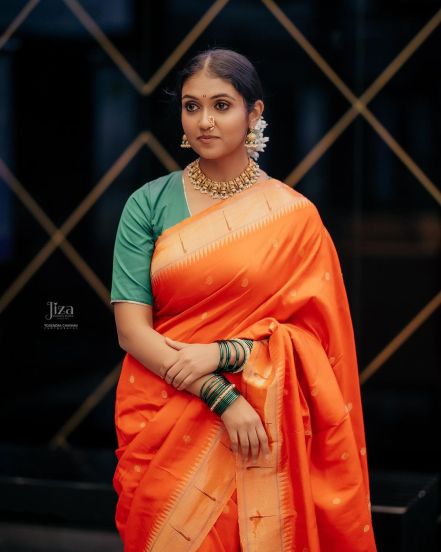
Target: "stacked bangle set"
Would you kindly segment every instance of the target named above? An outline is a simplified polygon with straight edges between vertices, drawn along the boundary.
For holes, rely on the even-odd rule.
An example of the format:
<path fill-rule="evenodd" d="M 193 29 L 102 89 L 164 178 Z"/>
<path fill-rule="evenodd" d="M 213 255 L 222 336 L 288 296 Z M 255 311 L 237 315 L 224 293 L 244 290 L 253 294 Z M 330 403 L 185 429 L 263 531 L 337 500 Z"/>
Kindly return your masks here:
<path fill-rule="evenodd" d="M 249 339 L 245 339 L 235 338 L 236 339 L 224 340 L 216 340 L 219 346 L 220 354 L 220 359 L 219 364 L 214 373 L 228 372 L 233 373 L 241 371 L 248 360 L 250 354 L 253 346 L 253 341 Z M 235 359 L 233 365 L 230 365 L 231 351 L 229 343 L 232 345 L 235 351 Z M 243 356 L 241 361 L 240 349 L 242 349 Z"/>
<path fill-rule="evenodd" d="M 248 360 L 253 346 L 253 341 L 249 339 L 244 339 L 237 338 L 229 340 L 216 340 L 219 346 L 220 356 L 220 360 L 217 368 L 211 377 L 206 380 L 202 386 L 200 392 L 200 397 L 209 407 L 213 411 L 219 416 L 241 395 L 234 385 L 230 382 L 222 374 L 222 372 L 235 373 L 241 371 Z M 235 352 L 235 358 L 233 364 L 230 366 L 231 352 L 229 345 L 230 342 Z M 241 358 L 240 350 L 243 354 Z"/>
<path fill-rule="evenodd" d="M 230 383 L 224 376 L 218 374 L 212 376 L 205 382 L 201 388 L 200 395 L 201 399 L 210 407 L 210 409 L 220 416 L 232 402 L 234 402 L 240 394 L 237 390 L 234 384 Z"/>

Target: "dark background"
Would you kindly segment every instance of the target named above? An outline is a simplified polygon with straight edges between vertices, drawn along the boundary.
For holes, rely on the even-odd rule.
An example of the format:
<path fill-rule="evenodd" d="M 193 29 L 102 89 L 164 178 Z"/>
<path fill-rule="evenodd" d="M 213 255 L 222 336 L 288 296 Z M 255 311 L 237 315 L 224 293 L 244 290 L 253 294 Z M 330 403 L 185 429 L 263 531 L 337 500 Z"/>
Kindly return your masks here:
<path fill-rule="evenodd" d="M 351 307 L 361 374 L 409 323 L 413 322 L 405 339 L 384 358 L 370 377 L 361 376 L 370 471 L 434 475 L 439 469 L 440 336 L 439 299 L 440 194 L 435 187 L 441 176 L 441 27 L 439 1 L 271 1 L 244 0 L 216 3 L 210 1 L 72 0 L 0 0 L 0 341 L 1 349 L 0 442 L 3 451 L 0 462 L 4 478 L 80 480 L 110 484 L 116 444 L 113 422 L 114 386 L 123 352 L 118 345 L 110 299 L 113 245 L 119 217 L 127 196 L 146 182 L 185 165 L 195 158 L 194 151 L 180 149 L 182 131 L 179 115 L 165 91 L 173 88 L 176 69 L 199 50 L 214 46 L 232 48 L 248 56 L 256 66 L 264 86 L 268 144 L 258 163 L 272 176 L 293 185 L 316 204 L 338 250 Z M 432 25 L 408 59 L 386 72 L 384 82 L 367 106 L 367 117 L 357 113 L 340 133 L 338 123 L 356 101 L 432 20 Z M 49 301 L 73 308 L 71 319 L 50 321 L 75 324 L 75 329 L 45 329 Z M 47 250 L 51 237 L 75 211 L 77 215 L 62 244 Z M 308 166 L 303 162 L 326 135 L 330 142 Z M 203 23 L 209 9 L 220 11 L 208 25 Z M 30 516 L 36 509 L 26 508 L 23 515 Z"/>

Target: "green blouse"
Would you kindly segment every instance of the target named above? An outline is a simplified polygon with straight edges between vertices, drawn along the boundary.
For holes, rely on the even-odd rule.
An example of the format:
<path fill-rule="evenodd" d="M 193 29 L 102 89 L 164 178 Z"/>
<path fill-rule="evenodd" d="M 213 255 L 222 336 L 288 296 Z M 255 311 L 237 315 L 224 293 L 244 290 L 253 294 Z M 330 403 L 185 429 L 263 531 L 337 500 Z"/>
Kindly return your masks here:
<path fill-rule="evenodd" d="M 150 265 L 156 241 L 164 230 L 191 216 L 183 185 L 183 170 L 178 170 L 146 183 L 131 194 L 126 202 L 121 215 L 117 230 L 114 248 L 111 294 L 110 303 L 125 301 L 134 303 L 153 305 L 153 299 L 150 280 Z"/>

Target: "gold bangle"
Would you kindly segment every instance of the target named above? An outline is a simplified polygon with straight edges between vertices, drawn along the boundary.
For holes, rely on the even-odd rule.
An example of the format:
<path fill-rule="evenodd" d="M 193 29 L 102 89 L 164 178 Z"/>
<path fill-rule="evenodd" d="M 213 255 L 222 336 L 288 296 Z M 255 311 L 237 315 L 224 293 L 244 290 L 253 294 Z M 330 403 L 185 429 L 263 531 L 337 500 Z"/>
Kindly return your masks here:
<path fill-rule="evenodd" d="M 230 384 L 217 398 L 213 404 L 210 408 L 211 411 L 215 410 L 214 409 L 224 397 L 231 389 L 235 387 L 235 384 Z"/>

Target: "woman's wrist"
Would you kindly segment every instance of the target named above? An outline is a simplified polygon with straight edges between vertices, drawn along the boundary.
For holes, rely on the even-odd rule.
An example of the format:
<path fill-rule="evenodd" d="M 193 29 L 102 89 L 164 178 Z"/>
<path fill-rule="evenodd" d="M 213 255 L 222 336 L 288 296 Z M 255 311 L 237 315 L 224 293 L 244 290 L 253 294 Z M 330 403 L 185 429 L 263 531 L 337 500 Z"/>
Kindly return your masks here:
<path fill-rule="evenodd" d="M 203 385 L 213 374 L 208 374 L 203 376 L 202 376 L 197 379 L 189 385 L 186 388 L 186 392 L 187 391 L 194 395 L 198 397 L 200 397 L 200 392 Z"/>

